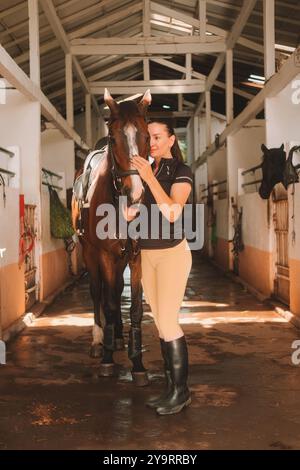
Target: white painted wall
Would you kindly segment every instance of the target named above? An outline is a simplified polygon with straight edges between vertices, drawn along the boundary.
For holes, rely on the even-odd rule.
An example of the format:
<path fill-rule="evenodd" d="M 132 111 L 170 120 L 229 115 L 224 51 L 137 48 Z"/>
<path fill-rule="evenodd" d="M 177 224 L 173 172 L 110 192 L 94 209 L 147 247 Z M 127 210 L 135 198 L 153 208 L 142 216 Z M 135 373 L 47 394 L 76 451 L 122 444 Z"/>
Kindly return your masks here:
<path fill-rule="evenodd" d="M 224 130 L 226 126 L 226 121 L 224 121 L 213 116 L 211 118 L 211 142 L 214 142 L 216 134 L 221 134 Z M 199 128 L 198 130 L 200 138 L 200 155 L 205 151 L 207 147 L 206 136 L 206 120 L 205 116 L 201 116 L 201 118 L 199 121 Z"/>
<path fill-rule="evenodd" d="M 279 147 L 283 142 L 287 153 L 293 145 L 300 145 L 300 97 L 299 95 L 300 73 L 284 90 L 275 97 L 266 100 L 266 114 L 267 124 L 266 139 L 268 147 Z M 300 193 L 299 184 L 296 184 L 294 202 L 292 196 L 292 188 L 289 188 L 289 211 L 290 215 L 289 222 L 289 257 L 300 261 L 300 217 L 298 216 L 300 207 L 299 204 Z M 296 234 L 296 243 L 292 244 L 292 232 L 294 226 Z M 292 207 L 295 202 L 295 219 L 293 225 L 292 212 Z"/>
<path fill-rule="evenodd" d="M 39 201 L 39 192 L 38 190 L 40 182 L 40 173 L 38 169 L 40 158 L 40 126 L 36 124 L 40 122 L 40 105 L 32 102 L 25 98 L 21 93 L 16 90 L 7 90 L 6 100 L 6 104 L 0 106 L 0 146 L 7 148 L 17 146 L 20 150 L 20 193 L 25 194 L 25 202 L 29 204 L 37 204 Z M 6 86 L 11 86 L 8 82 Z"/>
<path fill-rule="evenodd" d="M 216 212 L 216 217 L 217 237 L 226 240 L 228 240 L 228 200 L 226 199 L 221 199 L 223 200 L 218 200 L 214 201 L 214 208 Z"/>
<path fill-rule="evenodd" d="M 262 160 L 262 153 L 261 146 L 265 141 L 265 120 L 253 120 L 235 134 L 227 139 L 227 150 L 228 172 L 229 178 L 230 196 L 237 197 L 238 187 L 238 170 L 246 170 L 260 164 Z M 260 169 L 253 174 L 245 175 L 244 182 L 252 181 L 255 179 L 259 179 L 263 176 Z"/>
<path fill-rule="evenodd" d="M 71 140 L 64 137 L 58 129 L 47 129 L 42 133 L 41 142 L 41 166 L 56 173 L 63 173 L 66 188 L 71 188 L 73 185 L 75 170 L 75 157 L 74 142 Z M 59 186 L 62 184 L 54 178 L 53 182 Z M 59 195 L 65 198 L 65 194 L 61 194 Z"/>
<path fill-rule="evenodd" d="M 219 181 L 224 181 L 227 177 L 227 150 L 224 145 L 223 147 L 217 150 L 212 156 L 208 157 L 207 163 L 208 167 L 208 180 L 210 184 L 213 180 Z"/>
<path fill-rule="evenodd" d="M 267 147 L 278 147 L 283 143 L 300 140 L 299 132 L 300 126 L 300 103 L 294 102 L 297 96 L 297 90 L 295 87 L 296 82 L 300 82 L 300 73 L 284 90 L 275 97 L 267 99 L 265 104 L 266 110 L 266 116 L 267 126 L 266 135 Z M 298 92 L 298 100 L 299 98 L 299 90 Z"/>
<path fill-rule="evenodd" d="M 72 187 L 74 178 L 75 170 L 74 142 L 64 137 L 58 129 L 47 129 L 42 133 L 41 144 L 41 166 L 47 169 L 63 176 L 63 180 L 52 179 L 53 184 L 63 188 L 63 191 L 58 191 L 59 196 L 63 203 L 66 204 L 66 189 Z M 49 192 L 47 186 L 42 185 L 42 231 L 41 235 L 42 243 L 42 254 L 64 248 L 64 244 L 63 240 L 58 240 L 51 237 L 50 226 L 50 205 Z"/>
<path fill-rule="evenodd" d="M 239 208 L 243 208 L 242 231 L 243 241 L 245 245 L 253 247 L 266 252 L 270 252 L 270 247 L 269 234 L 270 230 L 268 216 L 268 202 L 261 199 L 258 193 L 248 193 L 250 194 L 245 194 L 238 197 L 238 204 Z"/>
<path fill-rule="evenodd" d="M 6 203 L 4 208 L 4 205 L 2 195 L 2 185 L 0 188 L 0 249 L 5 248 L 6 250 L 3 255 L 3 258 L 0 258 L 0 268 L 11 264 L 18 263 L 19 255 L 19 232 L 20 228 L 19 219 L 19 189 L 6 187 Z"/>
<path fill-rule="evenodd" d="M 15 190 L 7 188 L 7 207 L 3 209 L 3 203 L 0 202 L 0 223 L 1 227 L 0 238 L 0 248 L 4 247 L 8 245 L 9 251 L 2 261 L 2 266 L 13 262 L 17 262 L 19 257 L 19 250 L 18 246 L 19 236 L 19 194 L 25 194 L 25 204 L 33 204 L 37 205 L 37 217 L 39 217 L 40 195 L 40 106 L 36 103 L 31 102 L 16 90 L 7 90 L 5 104 L 0 105 L 0 147 L 9 148 L 16 151 L 16 157 L 10 158 L 2 154 L 0 164 L 16 173 L 16 177 L 11 181 L 10 185 Z M 6 86 L 11 86 L 7 81 Z"/>
<path fill-rule="evenodd" d="M 196 200 L 197 202 L 201 202 L 201 198 L 204 194 L 206 195 L 207 193 L 202 193 L 202 190 L 207 187 L 208 183 L 208 176 L 207 163 L 204 163 L 204 164 L 198 167 L 195 172 L 195 184 Z"/>
<path fill-rule="evenodd" d="M 0 310 L 0 323 L 6 328 L 24 313 L 25 303 L 24 265 L 18 267 L 19 255 L 20 225 L 19 208 L 19 194 L 25 194 L 25 204 L 32 204 L 36 206 L 36 214 L 37 224 L 39 228 L 41 211 L 40 200 L 40 183 L 41 179 L 40 170 L 41 108 L 39 103 L 29 101 L 18 90 L 6 89 L 6 100 L 0 104 L 0 147 L 14 149 L 17 155 L 8 161 L 8 157 L 2 155 L 0 164 L 16 173 L 16 177 L 10 182 L 10 187 L 6 188 L 7 199 L 5 209 L 0 195 L 0 248 L 7 248 L 4 256 L 0 261 L 0 267 L 8 267 L 5 271 L 7 277 L 1 279 L 0 289 L 1 293 Z M 40 275 L 40 266 L 39 259 L 41 243 L 38 232 L 34 247 L 37 272 L 36 276 L 38 281 Z M 5 80 L 5 86 L 10 87 L 9 83 Z"/>

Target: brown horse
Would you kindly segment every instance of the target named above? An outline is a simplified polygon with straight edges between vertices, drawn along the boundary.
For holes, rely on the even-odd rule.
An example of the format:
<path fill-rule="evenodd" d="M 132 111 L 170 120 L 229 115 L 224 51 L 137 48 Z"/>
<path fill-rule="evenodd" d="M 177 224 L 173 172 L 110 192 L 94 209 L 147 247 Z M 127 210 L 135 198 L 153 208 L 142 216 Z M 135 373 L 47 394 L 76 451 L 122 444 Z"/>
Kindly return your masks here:
<path fill-rule="evenodd" d="M 120 215 L 118 210 L 119 196 L 127 196 L 128 206 L 142 201 L 144 190 L 139 174 L 131 166 L 130 157 L 136 153 L 147 159 L 150 140 L 145 115 L 148 106 L 151 102 L 151 95 L 149 89 L 138 104 L 133 101 L 129 101 L 118 104 L 105 89 L 104 99 L 110 110 L 111 114 L 108 124 L 109 133 L 107 150 L 96 170 L 95 184 L 91 186 L 87 195 L 89 202 L 89 209 L 83 209 L 83 234 L 80 238 L 83 249 L 83 257 L 90 276 L 90 290 L 94 306 L 94 315 L 93 342 L 90 354 L 95 357 L 101 355 L 101 341 L 103 345 L 100 375 L 109 376 L 114 374 L 113 351 L 119 349 L 123 342 L 123 328 L 121 316 L 121 296 L 124 286 L 123 273 L 128 264 L 131 272 L 131 304 L 130 313 L 131 327 L 129 332 L 128 349 L 128 355 L 133 364 L 132 373 L 136 385 L 145 385 L 148 381 L 145 369 L 142 362 L 141 340 L 142 300 L 141 271 L 141 263 L 139 250 L 135 242 L 129 238 L 121 238 L 119 229 L 114 237 L 100 239 L 98 231 L 99 223 L 104 220 L 103 215 L 99 216 L 99 208 L 106 204 L 116 207 L 117 228 Z M 76 203 L 73 199 L 73 220 L 75 225 L 78 214 Z M 105 317 L 105 325 L 103 330 L 100 315 Z"/>

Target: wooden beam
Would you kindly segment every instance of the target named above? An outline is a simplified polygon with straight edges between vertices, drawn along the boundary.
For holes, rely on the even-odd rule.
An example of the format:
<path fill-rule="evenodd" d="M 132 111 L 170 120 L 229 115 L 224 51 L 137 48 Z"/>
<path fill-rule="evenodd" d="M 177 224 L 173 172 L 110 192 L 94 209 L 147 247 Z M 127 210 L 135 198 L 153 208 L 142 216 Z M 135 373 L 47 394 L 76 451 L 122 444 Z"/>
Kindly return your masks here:
<path fill-rule="evenodd" d="M 150 37 L 151 35 L 150 8 L 150 0 L 143 0 L 143 33 L 144 37 Z"/>
<path fill-rule="evenodd" d="M 240 35 L 250 16 L 252 11 L 255 6 L 257 0 L 244 0 L 243 4 L 237 19 L 233 26 L 229 35 L 226 41 L 226 49 L 233 49 Z M 220 54 L 215 63 L 215 64 L 208 77 L 206 85 L 206 90 L 209 91 L 212 87 L 215 81 L 218 77 L 224 65 L 226 58 L 226 54 Z M 201 97 L 196 107 L 195 114 L 199 114 L 204 103 L 205 99 Z"/>
<path fill-rule="evenodd" d="M 286 61 L 278 72 L 271 77 L 264 87 L 252 100 L 248 105 L 231 123 L 223 132 L 219 139 L 220 146 L 226 142 L 227 137 L 234 134 L 258 114 L 264 107 L 266 98 L 276 96 L 291 82 L 299 75 L 299 68 L 296 57 L 300 55 L 300 47 L 298 47 L 292 55 Z M 211 144 L 213 145 L 205 152 L 201 156 L 196 163 L 195 168 L 204 161 L 217 150 L 215 144 Z"/>
<path fill-rule="evenodd" d="M 122 86 L 122 85 L 126 84 L 126 86 L 133 86 L 131 87 L 138 86 L 148 87 L 155 86 L 170 86 L 175 85 L 180 86 L 184 85 L 185 86 L 199 86 L 203 87 L 204 85 L 203 81 L 201 80 L 192 79 L 188 80 L 184 79 L 180 79 L 174 80 L 175 79 L 167 80 L 157 79 L 155 80 L 149 80 L 147 81 L 143 80 L 121 81 L 99 81 L 89 82 L 91 87 L 113 88 Z"/>
<path fill-rule="evenodd" d="M 103 16 L 99 19 L 93 22 L 89 22 L 84 26 L 77 29 L 68 34 L 70 40 L 77 38 L 86 36 L 93 33 L 101 31 L 102 28 L 106 27 L 111 24 L 115 23 L 125 18 L 129 18 L 135 14 L 141 11 L 143 7 L 142 2 L 134 5 L 121 8 L 108 15 Z"/>
<path fill-rule="evenodd" d="M 267 81 L 276 71 L 275 66 L 275 0 L 263 0 L 264 22 L 264 63 L 265 77 Z"/>
<path fill-rule="evenodd" d="M 52 0 L 40 0 L 41 5 L 48 20 L 59 43 L 66 55 L 70 53 L 70 43 L 67 35 L 63 28 L 54 6 Z M 79 81 L 82 85 L 85 92 L 90 93 L 89 86 L 82 69 L 76 57 L 71 57 L 74 65 L 74 71 Z M 98 115 L 100 116 L 100 112 L 96 98 L 93 98 L 93 104 Z"/>
<path fill-rule="evenodd" d="M 162 80 L 144 81 L 140 80 L 138 81 L 116 82 L 97 82 L 91 83 L 91 92 L 96 95 L 96 94 L 100 95 L 104 94 L 105 88 L 109 87 L 111 94 L 127 94 L 144 93 L 147 88 L 151 88 L 151 94 L 167 94 L 190 93 L 200 93 L 204 91 L 205 85 L 201 82 L 197 80 L 185 81 L 187 80 Z"/>
<path fill-rule="evenodd" d="M 149 59 L 143 59 L 143 72 L 145 82 L 150 80 L 150 68 Z"/>
<path fill-rule="evenodd" d="M 73 90 L 73 76 L 72 59 L 71 54 L 67 53 L 65 56 L 65 66 L 66 88 L 66 113 L 67 121 L 70 127 L 74 128 L 74 113 Z"/>
<path fill-rule="evenodd" d="M 181 11 L 169 8 L 152 1 L 151 4 L 151 10 L 158 13 L 184 22 L 194 27 L 195 28 L 199 28 L 199 21 L 200 20 L 188 15 Z M 217 34 L 226 38 L 229 32 L 221 28 L 218 28 L 212 25 L 208 24 L 206 26 L 206 31 Z M 262 54 L 263 52 L 263 47 L 254 42 L 247 40 L 244 41 L 244 38 L 238 37 L 237 43 L 244 45 L 246 47 L 254 48 L 256 51 L 259 46 Z M 244 5 L 251 2 L 251 0 L 244 1 Z M 207 39 L 210 37 L 208 35 Z"/>
<path fill-rule="evenodd" d="M 254 95 L 243 90 L 238 89 L 237 87 L 233 87 L 233 93 L 244 98 L 248 100 L 251 100 L 254 96 Z M 214 86 L 220 88 L 224 90 L 226 89 L 226 84 L 218 80 L 216 80 L 214 84 Z"/>
<path fill-rule="evenodd" d="M 165 59 L 156 58 L 151 56 L 150 60 L 154 62 L 164 66 L 178 71 L 181 72 L 186 75 L 187 71 L 186 67 L 177 64 Z M 206 76 L 200 73 L 193 70 L 191 70 L 191 75 L 196 78 L 203 79 L 201 80 L 206 80 Z"/>
<path fill-rule="evenodd" d="M 205 93 L 206 105 L 206 148 L 210 147 L 211 143 L 211 95 L 210 91 L 206 91 Z"/>
<path fill-rule="evenodd" d="M 85 113 L 86 133 L 86 141 L 88 146 L 92 149 L 92 118 L 91 99 L 91 95 L 86 93 L 85 98 Z"/>
<path fill-rule="evenodd" d="M 183 96 L 182 94 L 178 94 L 178 111 L 181 112 L 183 111 Z"/>
<path fill-rule="evenodd" d="M 88 45 L 79 45 L 71 46 L 71 53 L 74 55 L 109 55 L 111 54 L 126 55 L 163 54 L 183 54 L 190 53 L 201 54 L 199 53 L 207 54 L 221 52 L 225 52 L 225 41 L 223 40 L 209 43 L 202 43 L 198 42 L 190 43 L 182 43 L 179 41 L 175 41 L 171 45 L 165 42 L 159 43 L 157 40 L 157 43 L 150 42 L 143 38 L 139 44 L 131 45 L 126 45 L 122 44 L 118 45 L 100 45 L 96 43 L 97 40 L 93 41 L 91 38 Z"/>
<path fill-rule="evenodd" d="M 120 64 L 117 64 L 94 74 L 89 77 L 89 80 L 93 81 L 101 79 L 127 68 L 140 62 L 140 59 L 129 59 L 124 61 Z M 54 99 L 58 97 L 63 95 L 65 93 L 65 89 L 64 88 L 50 94 L 48 99 Z M 75 83 L 73 87 L 75 91 L 76 90 L 81 86 L 77 83 Z M 101 111 L 101 106 L 100 108 L 100 113 Z"/>
<path fill-rule="evenodd" d="M 198 0 L 199 18 L 199 33 L 201 42 L 205 42 L 206 40 L 206 0 Z"/>
<path fill-rule="evenodd" d="M 192 57 L 191 53 L 187 53 L 189 54 L 186 54 L 186 60 L 185 64 L 186 72 L 186 79 L 189 80 L 191 79 L 192 73 Z"/>
<path fill-rule="evenodd" d="M 41 90 L 23 71 L 15 62 L 2 46 L 0 46 L 0 74 L 12 85 L 31 101 L 37 101 L 41 103 L 42 115 L 46 117 L 49 121 L 54 122 L 56 126 L 66 137 L 71 139 L 83 149 L 88 149 L 88 148 L 79 135 L 73 130 L 50 102 Z"/>
<path fill-rule="evenodd" d="M 227 124 L 231 123 L 234 117 L 234 106 L 233 83 L 233 53 L 232 49 L 228 49 L 226 52 L 226 110 Z"/>
<path fill-rule="evenodd" d="M 38 86 L 40 86 L 40 61 L 39 38 L 39 13 L 38 0 L 28 0 L 29 27 L 29 51 L 30 73 L 30 77 L 33 82 Z"/>

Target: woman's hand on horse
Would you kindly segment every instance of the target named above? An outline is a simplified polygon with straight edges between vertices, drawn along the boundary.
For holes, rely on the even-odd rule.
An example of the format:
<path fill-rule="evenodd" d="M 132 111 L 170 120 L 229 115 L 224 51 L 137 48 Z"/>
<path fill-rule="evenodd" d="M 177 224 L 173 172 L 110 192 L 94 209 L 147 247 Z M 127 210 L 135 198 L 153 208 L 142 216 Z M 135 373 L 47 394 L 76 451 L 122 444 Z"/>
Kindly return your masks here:
<path fill-rule="evenodd" d="M 143 158 L 137 155 L 131 158 L 131 162 L 133 167 L 138 171 L 141 178 L 148 184 L 154 176 L 153 173 L 150 162 L 149 162 Z"/>

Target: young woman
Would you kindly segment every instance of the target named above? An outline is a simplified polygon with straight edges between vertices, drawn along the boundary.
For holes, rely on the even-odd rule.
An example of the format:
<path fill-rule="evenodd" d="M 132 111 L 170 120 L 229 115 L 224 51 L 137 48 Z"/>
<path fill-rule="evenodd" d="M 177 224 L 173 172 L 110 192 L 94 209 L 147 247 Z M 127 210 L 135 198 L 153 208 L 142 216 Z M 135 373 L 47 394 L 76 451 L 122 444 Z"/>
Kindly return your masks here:
<path fill-rule="evenodd" d="M 180 326 L 178 317 L 192 263 L 191 253 L 182 228 L 182 224 L 176 224 L 176 220 L 182 215 L 182 211 L 191 191 L 193 182 L 190 168 L 183 163 L 180 149 L 173 128 L 163 121 L 156 121 L 149 124 L 151 155 L 154 159 L 153 165 L 139 156 L 132 157 L 132 164 L 138 171 L 145 184 L 145 195 L 143 203 L 148 210 L 148 238 L 140 239 L 142 266 L 142 282 L 146 300 L 150 305 L 159 336 L 167 386 L 162 396 L 149 400 L 148 406 L 156 409 L 158 414 L 162 415 L 178 413 L 192 401 L 187 384 L 188 372 L 188 352 L 184 334 Z M 159 238 L 151 238 L 151 205 L 157 205 L 162 215 L 159 225 Z M 168 239 L 163 236 L 166 223 L 170 229 Z"/>

